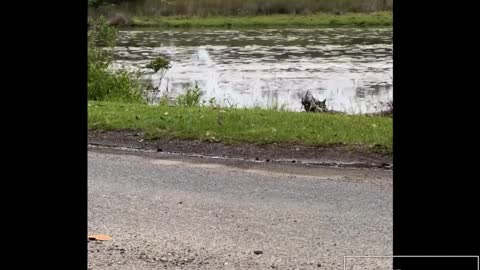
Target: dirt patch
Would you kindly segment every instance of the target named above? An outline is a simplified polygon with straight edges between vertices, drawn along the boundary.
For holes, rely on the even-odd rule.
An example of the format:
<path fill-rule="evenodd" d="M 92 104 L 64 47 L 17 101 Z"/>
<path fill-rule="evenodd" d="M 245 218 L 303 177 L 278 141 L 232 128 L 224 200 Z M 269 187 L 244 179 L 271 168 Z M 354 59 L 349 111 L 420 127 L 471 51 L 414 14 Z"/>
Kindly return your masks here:
<path fill-rule="evenodd" d="M 148 140 L 143 137 L 143 134 L 132 131 L 103 131 L 89 130 L 88 135 L 89 145 L 133 148 L 141 150 L 209 156 L 269 162 L 271 161 L 295 163 L 330 165 L 340 165 L 356 167 L 376 167 L 388 169 L 392 169 L 392 155 L 347 149 L 346 147 L 340 146 L 325 147 L 294 144 L 252 144 L 248 143 L 236 144 L 226 144 L 219 142 L 209 142 L 197 140 L 165 139 Z"/>

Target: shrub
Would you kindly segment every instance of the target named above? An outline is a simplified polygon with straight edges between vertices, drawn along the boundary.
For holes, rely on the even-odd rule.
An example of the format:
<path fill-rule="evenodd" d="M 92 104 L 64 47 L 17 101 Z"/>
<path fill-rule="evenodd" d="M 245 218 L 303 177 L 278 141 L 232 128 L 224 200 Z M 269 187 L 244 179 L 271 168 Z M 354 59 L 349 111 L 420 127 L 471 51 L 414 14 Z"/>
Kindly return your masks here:
<path fill-rule="evenodd" d="M 109 25 L 107 20 L 103 16 L 93 21 L 88 33 L 88 100 L 112 100 L 128 102 L 144 102 L 142 87 L 140 80 L 141 74 L 132 73 L 125 70 L 112 71 L 108 68 L 112 62 L 113 56 L 113 48 L 116 42 L 117 35 L 117 31 L 113 26 Z"/>
<path fill-rule="evenodd" d="M 201 89 L 199 88 L 197 83 L 192 87 L 191 85 L 188 89 L 187 87 L 186 93 L 177 97 L 177 105 L 182 106 L 189 107 L 198 106 L 200 105 Z"/>

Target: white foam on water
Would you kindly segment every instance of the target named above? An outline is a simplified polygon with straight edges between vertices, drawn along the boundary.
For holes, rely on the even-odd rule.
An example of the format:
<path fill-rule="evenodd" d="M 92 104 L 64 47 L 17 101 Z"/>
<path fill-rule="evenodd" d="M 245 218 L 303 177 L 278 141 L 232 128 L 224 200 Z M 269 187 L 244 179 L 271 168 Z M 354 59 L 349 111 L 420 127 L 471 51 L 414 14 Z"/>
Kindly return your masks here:
<path fill-rule="evenodd" d="M 206 100 L 213 98 L 221 105 L 228 106 L 232 104 L 242 107 L 273 107 L 277 105 L 296 112 L 302 110 L 300 94 L 310 89 L 316 98 L 327 99 L 327 105 L 330 109 L 357 113 L 361 112 L 366 113 L 378 110 L 373 105 L 391 100 L 393 91 L 391 45 L 385 44 L 317 44 L 313 43 L 304 46 L 292 45 L 263 45 L 250 41 L 245 45 L 224 45 L 239 36 L 237 31 L 227 31 L 208 32 L 232 37 L 220 45 L 214 40 L 208 41 L 216 44 L 203 44 L 199 46 L 175 46 L 171 44 L 167 46 L 142 46 L 118 47 L 118 56 L 122 58 L 112 66 L 126 66 L 133 69 L 143 66 L 158 55 L 166 55 L 172 59 L 172 67 L 166 74 L 161 89 L 166 90 L 174 97 L 184 93 L 187 85 L 197 83 L 202 91 L 202 98 Z M 283 38 L 276 29 L 258 31 L 258 40 Z M 190 41 L 193 34 L 181 31 L 181 35 L 192 35 L 187 37 L 172 35 L 172 39 Z M 153 76 L 153 81 L 160 79 L 158 74 Z M 172 32 L 165 31 L 161 34 L 166 36 Z M 301 33 L 308 33 L 312 30 L 305 30 Z M 333 29 L 329 35 L 335 34 Z M 206 38 L 200 34 L 198 38 Z"/>

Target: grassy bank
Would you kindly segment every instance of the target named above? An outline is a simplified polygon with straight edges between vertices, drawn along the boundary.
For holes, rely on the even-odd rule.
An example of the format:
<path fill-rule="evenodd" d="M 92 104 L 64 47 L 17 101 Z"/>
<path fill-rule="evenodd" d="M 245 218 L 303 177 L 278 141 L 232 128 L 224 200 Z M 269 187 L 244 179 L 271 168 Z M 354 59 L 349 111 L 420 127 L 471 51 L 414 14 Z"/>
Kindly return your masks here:
<path fill-rule="evenodd" d="M 391 11 L 393 7 L 393 0 L 284 0 L 167 0 L 88 0 L 92 12 L 97 12 L 105 14 L 109 12 L 122 12 L 132 15 L 160 16 L 247 16 L 281 14 L 297 14 L 332 13 L 359 12 L 366 12 Z"/>
<path fill-rule="evenodd" d="M 151 139 L 160 138 L 198 139 L 234 143 L 244 142 L 257 143 L 298 143 L 310 145 L 345 145 L 356 149 L 370 151 L 392 152 L 392 118 L 381 117 L 288 112 L 254 109 L 218 109 L 210 107 L 182 107 L 152 106 L 148 105 L 90 101 L 88 106 L 88 123 L 89 129 L 102 130 L 135 130 L 145 132 L 145 136 Z"/>
<path fill-rule="evenodd" d="M 371 14 L 363 14 L 355 13 L 340 15 L 326 14 L 304 15 L 278 15 L 262 16 L 240 17 L 147 17 L 134 17 L 129 20 L 129 25 L 135 27 L 155 27 L 178 28 L 202 28 L 206 27 L 213 28 L 239 28 L 262 27 L 345 27 L 349 26 L 362 27 L 383 27 L 392 26 L 392 14 L 389 12 L 380 12 Z"/>

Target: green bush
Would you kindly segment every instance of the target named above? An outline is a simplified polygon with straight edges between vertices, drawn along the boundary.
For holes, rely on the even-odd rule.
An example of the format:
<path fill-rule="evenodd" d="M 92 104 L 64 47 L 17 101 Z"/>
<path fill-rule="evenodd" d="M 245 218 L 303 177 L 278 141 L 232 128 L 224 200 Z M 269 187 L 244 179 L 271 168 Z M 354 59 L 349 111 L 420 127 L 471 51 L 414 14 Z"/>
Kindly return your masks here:
<path fill-rule="evenodd" d="M 144 102 L 144 98 L 142 85 L 135 74 L 130 73 L 124 70 L 113 72 L 106 69 L 98 68 L 93 68 L 89 71 L 88 88 L 88 96 L 89 100 L 98 100 L 119 101 L 140 103 Z"/>
<path fill-rule="evenodd" d="M 170 61 L 162 57 L 157 57 L 157 58 L 151 61 L 146 67 L 152 69 L 156 74 L 156 72 L 170 69 L 171 67 Z"/>
<path fill-rule="evenodd" d="M 159 82 L 157 86 L 153 85 L 154 84 L 147 85 L 147 89 L 145 97 L 148 103 L 154 103 L 157 99 L 161 91 L 161 85 L 167 71 L 171 68 L 171 64 L 169 60 L 161 56 L 159 56 L 146 65 L 146 69 L 147 68 L 151 69 L 154 73 L 158 73 L 160 76 Z M 163 104 L 168 101 L 168 84 L 167 89 L 160 98 L 160 103 Z"/>
<path fill-rule="evenodd" d="M 198 106 L 200 105 L 201 89 L 199 88 L 197 83 L 195 83 L 195 85 L 188 88 L 187 89 L 185 94 L 178 96 L 176 101 L 178 106 L 191 107 Z"/>
<path fill-rule="evenodd" d="M 144 102 L 144 97 L 142 84 L 140 78 L 141 74 L 130 73 L 124 70 L 113 71 L 108 68 L 112 62 L 113 56 L 113 48 L 116 42 L 117 35 L 117 31 L 114 27 L 109 25 L 107 21 L 104 17 L 100 17 L 94 20 L 91 27 L 88 32 L 88 100 L 112 100 L 128 102 Z"/>

